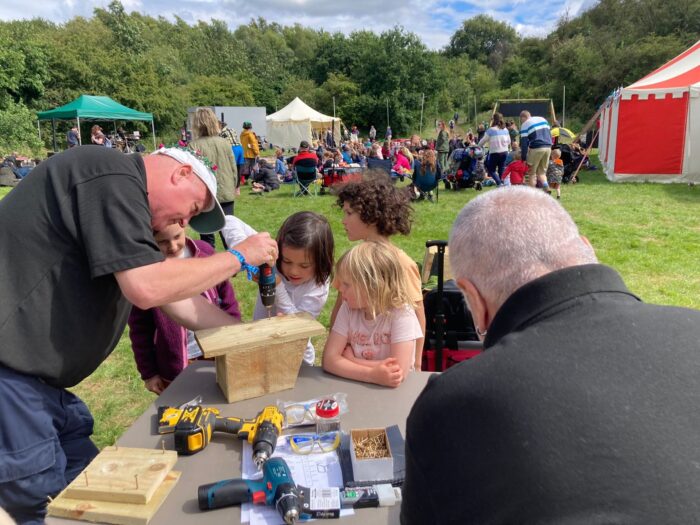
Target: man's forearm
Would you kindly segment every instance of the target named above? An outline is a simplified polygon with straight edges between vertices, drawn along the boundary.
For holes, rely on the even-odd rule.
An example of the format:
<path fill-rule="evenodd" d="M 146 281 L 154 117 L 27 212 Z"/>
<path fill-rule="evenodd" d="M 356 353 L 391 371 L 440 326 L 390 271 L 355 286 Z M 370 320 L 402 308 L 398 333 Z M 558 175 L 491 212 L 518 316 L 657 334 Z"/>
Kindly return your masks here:
<path fill-rule="evenodd" d="M 228 252 L 213 254 L 211 257 L 183 259 L 167 259 L 162 262 L 144 266 L 116 273 L 115 275 L 124 294 L 130 302 L 143 309 L 159 306 L 191 298 L 227 279 L 240 270 L 241 266 L 237 258 Z"/>
<path fill-rule="evenodd" d="M 240 321 L 227 313 L 208 301 L 201 294 L 194 297 L 161 306 L 160 309 L 180 325 L 190 330 L 200 330 L 210 328 L 214 328 L 239 323 Z"/>

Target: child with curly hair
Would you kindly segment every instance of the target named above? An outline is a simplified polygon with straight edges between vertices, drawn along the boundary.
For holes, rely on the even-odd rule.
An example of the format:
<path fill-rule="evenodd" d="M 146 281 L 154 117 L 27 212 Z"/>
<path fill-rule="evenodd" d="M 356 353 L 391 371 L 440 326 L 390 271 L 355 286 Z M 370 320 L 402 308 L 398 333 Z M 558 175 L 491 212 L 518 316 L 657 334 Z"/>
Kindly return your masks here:
<path fill-rule="evenodd" d="M 391 244 L 389 237 L 398 233 L 405 235 L 410 233 L 412 222 L 412 210 L 409 194 L 396 187 L 384 172 L 370 170 L 362 180 L 348 183 L 342 186 L 337 193 L 337 203 L 343 210 L 343 225 L 350 241 L 373 241 Z M 402 250 L 396 247 L 397 263 L 407 277 L 409 297 L 414 306 L 422 334 L 425 334 L 425 319 L 420 274 L 416 263 Z M 414 369 L 420 370 L 424 338 L 420 337 L 416 342 Z M 343 302 L 342 294 L 339 293 L 330 318 L 332 327 Z M 333 288 L 340 289 L 340 282 L 336 276 L 332 284 Z"/>

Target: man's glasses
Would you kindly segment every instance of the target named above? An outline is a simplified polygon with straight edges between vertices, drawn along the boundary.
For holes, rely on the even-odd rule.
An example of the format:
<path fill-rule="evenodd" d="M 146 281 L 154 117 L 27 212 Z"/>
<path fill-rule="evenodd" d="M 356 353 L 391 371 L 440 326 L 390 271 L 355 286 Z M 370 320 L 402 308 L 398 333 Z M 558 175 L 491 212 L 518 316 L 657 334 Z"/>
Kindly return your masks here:
<path fill-rule="evenodd" d="M 317 434 L 299 434 L 288 436 L 288 441 L 292 449 L 296 454 L 307 455 L 316 451 L 316 444 L 322 453 L 331 452 L 335 450 L 339 447 L 341 440 L 341 432 L 336 431 Z"/>

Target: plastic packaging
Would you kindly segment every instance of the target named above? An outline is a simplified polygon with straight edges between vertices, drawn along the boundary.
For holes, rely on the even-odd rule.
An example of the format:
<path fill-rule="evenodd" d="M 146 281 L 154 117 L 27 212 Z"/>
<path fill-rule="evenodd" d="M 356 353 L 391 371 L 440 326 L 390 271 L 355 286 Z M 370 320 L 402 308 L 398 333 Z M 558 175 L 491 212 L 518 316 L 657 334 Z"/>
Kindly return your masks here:
<path fill-rule="evenodd" d="M 338 415 L 341 416 L 349 412 L 346 393 L 336 393 L 328 395 L 320 396 L 316 398 L 303 401 L 289 401 L 277 400 L 277 406 L 285 417 L 284 428 L 291 428 L 311 425 L 315 425 L 317 421 L 316 404 L 323 399 L 332 399 L 336 401 L 338 406 Z"/>

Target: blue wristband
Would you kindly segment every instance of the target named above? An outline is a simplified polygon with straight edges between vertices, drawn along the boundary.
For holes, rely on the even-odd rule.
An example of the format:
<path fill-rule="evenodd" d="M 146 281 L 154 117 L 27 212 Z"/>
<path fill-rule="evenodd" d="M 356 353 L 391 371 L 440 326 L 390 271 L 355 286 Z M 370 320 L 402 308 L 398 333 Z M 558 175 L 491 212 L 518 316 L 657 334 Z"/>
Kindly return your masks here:
<path fill-rule="evenodd" d="M 245 270 L 247 273 L 247 277 L 249 281 L 252 280 L 253 275 L 257 275 L 260 270 L 256 267 L 252 266 L 247 263 L 244 256 L 241 253 L 234 249 L 227 250 L 236 257 L 239 261 L 241 266 L 241 270 Z"/>

